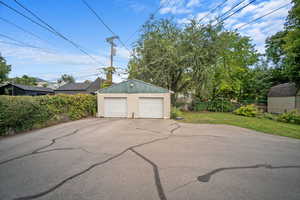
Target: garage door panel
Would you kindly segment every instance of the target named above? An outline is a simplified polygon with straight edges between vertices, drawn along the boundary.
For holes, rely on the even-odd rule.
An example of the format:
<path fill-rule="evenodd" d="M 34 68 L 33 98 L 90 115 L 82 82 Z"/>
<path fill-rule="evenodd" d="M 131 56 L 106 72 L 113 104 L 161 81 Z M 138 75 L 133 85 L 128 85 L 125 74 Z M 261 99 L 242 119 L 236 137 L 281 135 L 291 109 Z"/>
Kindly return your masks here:
<path fill-rule="evenodd" d="M 163 118 L 163 98 L 139 98 L 139 117 L 142 118 Z"/>
<path fill-rule="evenodd" d="M 127 98 L 104 98 L 104 117 L 127 117 Z"/>

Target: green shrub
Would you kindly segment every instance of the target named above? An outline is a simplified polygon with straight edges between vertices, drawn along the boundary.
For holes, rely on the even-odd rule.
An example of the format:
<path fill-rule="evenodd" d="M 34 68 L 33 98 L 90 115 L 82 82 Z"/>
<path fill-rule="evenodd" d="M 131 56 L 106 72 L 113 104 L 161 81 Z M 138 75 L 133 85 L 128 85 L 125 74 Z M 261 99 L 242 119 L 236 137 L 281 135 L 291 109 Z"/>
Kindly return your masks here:
<path fill-rule="evenodd" d="M 216 100 L 208 101 L 199 101 L 194 104 L 194 106 L 193 110 L 196 111 L 203 111 L 220 112 L 231 112 L 237 108 L 237 105 L 234 103 L 228 100 L 224 99 L 214 99 Z"/>
<path fill-rule="evenodd" d="M 257 107 L 254 105 L 253 104 L 249 105 L 243 106 L 235 110 L 233 113 L 239 115 L 250 117 L 254 117 L 260 115 L 258 114 L 262 114 L 261 113 Z"/>
<path fill-rule="evenodd" d="M 43 96 L 32 97 L 26 96 L 0 96 L 0 135 L 4 135 L 17 133 L 17 132 L 29 130 L 35 127 L 42 127 L 48 124 L 63 121 L 74 120 L 79 119 L 90 116 L 94 116 L 96 112 L 96 96 L 92 95 L 83 94 L 73 95 L 65 95 L 61 94 L 63 95 Z"/>
<path fill-rule="evenodd" d="M 268 113 L 264 113 L 260 116 L 263 118 L 269 119 L 272 120 L 276 120 L 274 121 L 278 120 L 278 116 L 274 114 Z"/>
<path fill-rule="evenodd" d="M 178 117 L 182 116 L 183 114 L 179 108 L 173 107 L 171 109 L 171 117 L 172 119 L 176 119 Z"/>
<path fill-rule="evenodd" d="M 283 122 L 289 123 L 300 124 L 300 113 L 296 110 L 292 110 L 294 111 L 287 112 L 279 115 L 277 120 Z"/>

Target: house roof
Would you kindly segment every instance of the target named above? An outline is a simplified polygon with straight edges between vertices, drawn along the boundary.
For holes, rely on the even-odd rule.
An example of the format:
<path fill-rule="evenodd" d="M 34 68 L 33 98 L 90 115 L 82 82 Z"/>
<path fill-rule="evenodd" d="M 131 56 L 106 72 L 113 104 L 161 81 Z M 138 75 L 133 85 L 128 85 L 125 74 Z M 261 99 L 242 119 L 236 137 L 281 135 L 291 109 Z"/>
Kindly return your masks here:
<path fill-rule="evenodd" d="M 60 91 L 85 91 L 87 90 L 92 91 L 96 91 L 101 88 L 100 87 L 102 82 L 102 79 L 98 78 L 96 80 L 90 83 L 70 83 L 63 85 L 55 90 Z"/>
<path fill-rule="evenodd" d="M 268 97 L 285 97 L 296 96 L 298 90 L 295 83 L 283 83 L 285 84 L 280 84 L 273 87 L 269 90 Z"/>
<path fill-rule="evenodd" d="M 25 85 L 12 83 L 8 83 L 8 84 L 2 86 L 10 85 L 9 84 L 24 90 L 31 91 L 37 91 L 50 92 L 54 92 L 51 88 L 39 87 Z"/>
<path fill-rule="evenodd" d="M 66 91 L 67 90 L 87 90 L 88 86 L 89 88 L 90 83 L 68 83 L 64 85 L 63 85 L 55 90 L 61 91 L 60 90 Z"/>
<path fill-rule="evenodd" d="M 132 79 L 133 80 L 128 80 L 111 86 L 106 88 L 104 88 L 98 91 L 98 93 L 167 93 L 171 92 L 167 89 L 153 85 L 152 84 L 141 81 L 140 80 Z"/>

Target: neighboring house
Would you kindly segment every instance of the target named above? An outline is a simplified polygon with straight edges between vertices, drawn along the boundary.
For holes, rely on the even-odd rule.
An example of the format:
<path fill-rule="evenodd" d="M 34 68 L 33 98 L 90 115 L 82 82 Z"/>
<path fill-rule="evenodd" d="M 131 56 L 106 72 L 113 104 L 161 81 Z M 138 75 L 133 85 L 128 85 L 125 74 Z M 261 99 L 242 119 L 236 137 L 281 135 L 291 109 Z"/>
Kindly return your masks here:
<path fill-rule="evenodd" d="M 100 89 L 103 82 L 103 80 L 99 78 L 96 79 L 96 80 L 92 82 L 76 83 L 68 83 L 62 86 L 55 90 L 55 94 L 95 94 L 96 91 Z"/>
<path fill-rule="evenodd" d="M 271 88 L 268 94 L 268 112 L 273 113 L 280 113 L 287 112 L 292 110 L 297 109 L 300 111 L 300 90 L 296 88 L 296 87 L 295 83 L 287 83 L 283 84 L 280 84 L 275 86 Z"/>
<path fill-rule="evenodd" d="M 41 95 L 54 94 L 54 92 L 52 89 L 43 87 L 38 87 L 25 85 L 19 84 L 9 83 L 0 87 L 0 95 L 8 95 L 17 96 L 21 95 L 25 96 L 36 96 Z"/>
<path fill-rule="evenodd" d="M 170 97 L 171 91 L 139 80 L 128 80 L 123 82 L 122 82 L 100 90 L 97 93 L 98 110 L 97 117 L 114 117 L 137 118 L 170 118 Z"/>

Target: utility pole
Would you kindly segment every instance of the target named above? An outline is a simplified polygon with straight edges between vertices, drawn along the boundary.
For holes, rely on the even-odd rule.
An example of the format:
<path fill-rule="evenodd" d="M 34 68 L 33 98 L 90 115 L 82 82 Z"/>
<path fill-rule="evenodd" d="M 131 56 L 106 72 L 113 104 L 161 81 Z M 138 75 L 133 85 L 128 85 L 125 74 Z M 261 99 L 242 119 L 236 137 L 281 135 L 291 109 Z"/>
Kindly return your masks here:
<path fill-rule="evenodd" d="M 112 85 L 112 78 L 113 74 L 115 71 L 115 69 L 113 65 L 113 58 L 116 54 L 116 48 L 115 50 L 116 44 L 114 43 L 114 39 L 115 40 L 120 38 L 117 36 L 111 36 L 113 37 L 106 38 L 106 41 L 111 45 L 110 60 L 110 66 L 105 69 L 106 75 L 105 87 Z"/>

